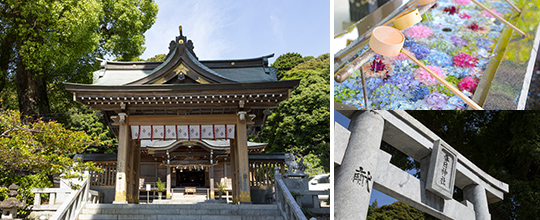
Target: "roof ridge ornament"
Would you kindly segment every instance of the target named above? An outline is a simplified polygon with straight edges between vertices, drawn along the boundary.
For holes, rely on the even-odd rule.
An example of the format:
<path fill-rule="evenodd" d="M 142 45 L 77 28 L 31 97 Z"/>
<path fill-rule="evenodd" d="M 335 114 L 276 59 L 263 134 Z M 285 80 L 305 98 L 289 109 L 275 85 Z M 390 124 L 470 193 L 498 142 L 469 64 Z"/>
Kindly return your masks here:
<path fill-rule="evenodd" d="M 192 41 L 187 39 L 187 37 L 183 35 L 182 31 L 182 27 L 180 24 L 179 29 L 179 36 L 176 37 L 176 39 L 170 42 L 169 49 L 171 51 L 175 49 L 179 46 L 184 46 L 195 58 L 195 59 L 199 60 L 199 59 L 194 52 L 194 46 Z M 171 54 L 170 51 L 169 54 Z"/>

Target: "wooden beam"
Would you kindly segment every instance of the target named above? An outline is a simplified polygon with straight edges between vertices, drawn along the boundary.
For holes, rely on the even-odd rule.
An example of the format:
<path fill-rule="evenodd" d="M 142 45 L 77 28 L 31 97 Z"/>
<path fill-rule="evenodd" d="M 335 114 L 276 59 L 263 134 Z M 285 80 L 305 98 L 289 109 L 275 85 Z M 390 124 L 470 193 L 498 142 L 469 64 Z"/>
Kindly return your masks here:
<path fill-rule="evenodd" d="M 227 114 L 225 115 L 133 115 L 129 116 L 129 125 L 176 125 L 199 124 L 206 125 L 211 124 L 236 124 L 238 115 L 232 114 Z M 118 123 L 113 123 L 113 125 L 118 125 Z"/>

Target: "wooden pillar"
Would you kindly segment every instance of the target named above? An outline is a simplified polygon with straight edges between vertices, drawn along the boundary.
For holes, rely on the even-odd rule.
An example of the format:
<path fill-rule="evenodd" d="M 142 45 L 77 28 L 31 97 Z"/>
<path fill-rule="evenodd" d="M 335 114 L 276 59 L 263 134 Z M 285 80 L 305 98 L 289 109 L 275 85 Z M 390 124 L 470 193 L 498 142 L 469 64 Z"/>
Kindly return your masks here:
<path fill-rule="evenodd" d="M 112 204 L 127 204 L 127 180 L 128 176 L 126 175 L 127 171 L 127 165 L 128 151 L 130 143 L 130 130 L 128 121 L 129 119 L 125 113 L 119 113 L 118 120 L 119 118 L 119 128 L 118 143 L 117 166 L 116 180 L 115 193 L 115 199 Z"/>
<path fill-rule="evenodd" d="M 133 169 L 134 156 L 133 151 L 133 142 L 130 137 L 127 142 L 129 143 L 128 147 L 127 152 L 128 155 L 126 159 L 127 169 L 126 174 L 127 188 L 126 195 L 128 203 L 132 203 L 133 202 L 132 197 L 133 199 L 133 174 L 134 176 Z"/>
<path fill-rule="evenodd" d="M 235 166 L 238 173 L 239 195 L 239 203 L 251 203 L 250 187 L 249 178 L 249 163 L 248 159 L 247 138 L 247 127 L 246 120 L 240 120 L 240 118 L 237 118 L 236 130 L 235 134 L 236 152 L 235 158 L 237 162 Z"/>
<path fill-rule="evenodd" d="M 237 203 L 239 201 L 239 197 L 237 193 L 239 187 L 238 186 L 238 182 L 236 164 L 236 155 L 235 151 L 236 147 L 236 140 L 234 139 L 230 139 L 230 151 L 231 171 L 231 176 L 232 182 L 231 180 L 232 187 L 231 185 L 232 191 L 232 197 L 233 203 Z"/>
<path fill-rule="evenodd" d="M 139 189 L 140 167 L 140 141 L 133 140 L 133 144 L 134 159 L 133 166 L 133 174 L 134 172 L 133 179 L 134 186 L 133 189 L 133 203 L 139 203 Z"/>

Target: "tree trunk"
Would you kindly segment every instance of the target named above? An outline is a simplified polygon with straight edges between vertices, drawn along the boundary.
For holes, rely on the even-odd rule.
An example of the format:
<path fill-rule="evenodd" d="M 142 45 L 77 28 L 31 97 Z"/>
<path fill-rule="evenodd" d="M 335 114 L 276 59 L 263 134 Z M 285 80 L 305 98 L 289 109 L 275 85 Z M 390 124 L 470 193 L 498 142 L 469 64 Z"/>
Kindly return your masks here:
<path fill-rule="evenodd" d="M 26 70 L 24 64 L 20 58 L 19 58 L 17 62 L 16 81 L 18 101 L 19 103 L 19 108 L 23 122 L 25 123 L 36 120 L 37 118 L 48 115 L 50 111 L 48 98 L 47 95 L 47 85 L 45 79 L 38 77 L 36 72 L 30 70 Z M 30 118 L 25 117 L 30 115 Z"/>

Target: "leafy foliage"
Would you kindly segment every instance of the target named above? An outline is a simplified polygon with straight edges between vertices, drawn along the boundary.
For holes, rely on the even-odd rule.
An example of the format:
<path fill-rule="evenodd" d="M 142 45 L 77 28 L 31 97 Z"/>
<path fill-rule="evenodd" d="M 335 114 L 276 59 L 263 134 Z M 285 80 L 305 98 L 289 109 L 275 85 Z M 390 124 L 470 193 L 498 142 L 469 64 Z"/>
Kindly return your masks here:
<path fill-rule="evenodd" d="M 289 52 L 278 57 L 274 63 L 270 66 L 277 68 L 277 77 L 278 79 L 282 79 L 287 71 L 291 70 L 299 64 L 303 62 L 307 59 L 313 58 L 314 57 L 309 57 L 303 58 L 300 54 L 292 52 Z"/>
<path fill-rule="evenodd" d="M 0 114 L 0 169 L 4 173 L 40 173 L 46 175 L 52 175 L 62 173 L 68 173 L 72 171 L 78 171 L 89 168 L 90 163 L 75 163 L 75 161 L 70 157 L 77 153 L 81 153 L 89 144 L 94 144 L 99 143 L 81 131 L 73 131 L 63 128 L 62 125 L 54 121 L 46 122 L 40 120 L 27 124 L 22 124 L 18 111 L 6 110 Z M 6 179 L 0 179 L 0 182 L 4 183 Z"/>
<path fill-rule="evenodd" d="M 147 59 L 146 61 L 165 61 L 167 55 L 165 54 L 158 54 L 152 57 Z"/>
<path fill-rule="evenodd" d="M 385 205 L 381 207 L 377 207 L 376 200 L 369 208 L 368 213 L 367 220 L 428 220 L 435 219 L 427 214 L 420 211 L 400 201 L 395 202 L 389 205 Z"/>
<path fill-rule="evenodd" d="M 82 131 L 73 131 L 63 128 L 61 124 L 53 121 L 46 122 L 39 120 L 26 124 L 22 123 L 19 112 L 14 110 L 0 110 L 0 185 L 7 186 L 11 184 L 17 184 L 19 187 L 19 199 L 29 201 L 33 200 L 33 194 L 29 191 L 34 188 L 43 188 L 52 187 L 52 176 L 65 173 L 67 177 L 76 177 L 76 174 L 83 170 L 96 170 L 92 162 L 81 163 L 72 159 L 72 156 L 77 153 L 81 153 L 89 144 L 99 144 L 99 142 Z M 6 197 L 2 193 L 6 190 L 1 190 L 0 197 Z"/>
<path fill-rule="evenodd" d="M 290 98 L 279 105 L 268 118 L 262 133 L 254 140 L 269 143 L 265 151 L 272 152 L 295 152 L 305 155 L 306 170 L 312 174 L 320 174 L 324 172 L 329 172 L 330 166 L 330 147 L 329 143 L 330 131 L 329 126 L 330 122 L 329 56 L 326 54 L 315 58 L 311 57 L 305 58 L 303 62 L 283 74 L 282 80 L 297 79 L 301 79 L 299 87 L 293 90 Z M 282 56 L 286 57 L 292 56 L 297 57 L 296 53 L 287 53 L 279 57 L 276 61 L 283 60 Z"/>

